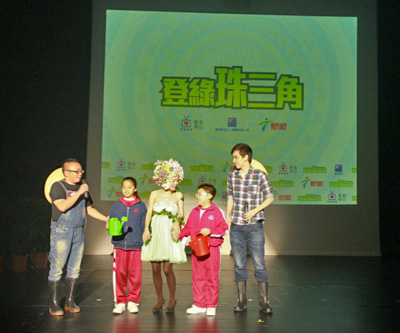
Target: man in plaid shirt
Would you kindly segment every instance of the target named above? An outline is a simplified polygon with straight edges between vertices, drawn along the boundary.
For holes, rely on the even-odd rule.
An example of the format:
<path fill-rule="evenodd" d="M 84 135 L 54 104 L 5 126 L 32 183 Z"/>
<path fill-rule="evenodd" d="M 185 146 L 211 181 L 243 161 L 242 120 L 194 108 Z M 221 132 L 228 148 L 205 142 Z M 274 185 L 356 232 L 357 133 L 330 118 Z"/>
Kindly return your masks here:
<path fill-rule="evenodd" d="M 228 197 L 227 206 L 227 221 L 230 226 L 230 239 L 232 251 L 235 263 L 235 281 L 238 287 L 238 304 L 234 307 L 234 311 L 239 312 L 243 311 L 247 308 L 246 289 L 246 282 L 248 278 L 248 272 L 246 266 L 246 246 L 248 244 L 253 263 L 255 270 L 254 274 L 259 286 L 260 300 L 260 310 L 264 313 L 273 313 L 269 305 L 268 294 L 268 276 L 264 258 L 265 252 L 264 248 L 265 242 L 265 238 L 263 226 L 265 219 L 264 209 L 273 203 L 274 197 L 267 175 L 263 172 L 251 166 L 252 156 L 252 150 L 247 144 L 239 143 L 233 147 L 231 152 L 236 169 L 229 174 L 227 182 L 227 193 Z"/>

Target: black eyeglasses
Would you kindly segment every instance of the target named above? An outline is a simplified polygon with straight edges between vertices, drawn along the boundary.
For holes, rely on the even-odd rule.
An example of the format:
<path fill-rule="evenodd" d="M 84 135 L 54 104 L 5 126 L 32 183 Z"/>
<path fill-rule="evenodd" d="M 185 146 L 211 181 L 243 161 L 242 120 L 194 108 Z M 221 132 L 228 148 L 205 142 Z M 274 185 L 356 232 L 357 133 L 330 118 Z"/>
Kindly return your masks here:
<path fill-rule="evenodd" d="M 84 174 L 85 172 L 85 170 L 66 170 L 66 171 L 75 173 L 76 174 Z"/>

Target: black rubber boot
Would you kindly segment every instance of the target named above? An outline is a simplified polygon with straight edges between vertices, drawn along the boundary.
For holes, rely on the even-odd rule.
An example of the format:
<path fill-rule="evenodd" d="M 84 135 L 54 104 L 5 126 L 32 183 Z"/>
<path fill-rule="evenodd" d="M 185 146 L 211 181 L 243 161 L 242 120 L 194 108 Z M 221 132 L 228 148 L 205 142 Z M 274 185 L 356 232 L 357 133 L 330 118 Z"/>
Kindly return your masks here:
<path fill-rule="evenodd" d="M 60 282 L 61 281 L 52 281 L 48 281 L 50 300 L 49 313 L 54 316 L 59 316 L 64 315 L 64 312 L 60 305 L 58 301 L 58 294 L 59 296 L 58 290 Z"/>
<path fill-rule="evenodd" d="M 259 303 L 260 307 L 260 311 L 267 314 L 272 314 L 272 309 L 269 305 L 268 290 L 268 281 L 264 282 L 260 282 L 258 283 L 259 287 L 260 299 Z"/>
<path fill-rule="evenodd" d="M 241 281 L 237 283 L 238 291 L 238 302 L 234 309 L 235 312 L 241 312 L 247 309 L 246 287 L 246 281 Z"/>
<path fill-rule="evenodd" d="M 65 304 L 65 310 L 70 312 L 72 313 L 76 313 L 80 312 L 80 307 L 75 304 L 75 296 L 78 284 L 78 279 L 70 278 L 66 278 L 65 281 L 65 290 L 66 294 L 65 299 L 66 297 Z"/>

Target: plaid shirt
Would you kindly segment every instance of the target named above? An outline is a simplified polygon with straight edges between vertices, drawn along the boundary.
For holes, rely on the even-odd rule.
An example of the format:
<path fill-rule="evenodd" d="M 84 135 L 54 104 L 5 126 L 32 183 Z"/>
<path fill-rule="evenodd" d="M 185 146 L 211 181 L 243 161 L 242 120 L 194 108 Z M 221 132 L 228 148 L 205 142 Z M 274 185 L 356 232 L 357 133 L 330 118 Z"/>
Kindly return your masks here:
<path fill-rule="evenodd" d="M 240 174 L 240 170 L 234 170 L 229 174 L 227 182 L 227 198 L 233 200 L 233 207 L 231 215 L 231 219 L 232 223 L 240 225 L 257 223 L 257 221 L 265 221 L 265 214 L 263 209 L 255 215 L 250 222 L 246 222 L 243 218 L 244 213 L 259 206 L 268 198 L 273 198 L 274 196 L 272 189 L 269 183 L 267 175 L 263 172 L 250 166 L 248 173 L 242 178 Z"/>

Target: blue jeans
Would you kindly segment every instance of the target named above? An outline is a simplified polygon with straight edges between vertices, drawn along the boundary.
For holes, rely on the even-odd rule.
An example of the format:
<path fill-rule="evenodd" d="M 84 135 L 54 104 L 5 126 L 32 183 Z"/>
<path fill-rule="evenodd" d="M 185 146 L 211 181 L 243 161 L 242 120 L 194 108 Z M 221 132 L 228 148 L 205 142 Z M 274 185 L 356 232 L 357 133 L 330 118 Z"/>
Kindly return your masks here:
<path fill-rule="evenodd" d="M 262 223 L 258 223 L 246 225 L 237 225 L 232 223 L 230 230 L 230 240 L 232 252 L 235 263 L 235 282 L 246 281 L 248 278 L 248 271 L 246 267 L 246 245 L 248 244 L 253 265 L 255 269 L 254 275 L 258 282 L 264 282 L 268 280 L 268 275 L 264 257 L 265 253 L 264 247 L 265 243 L 265 237 Z"/>
<path fill-rule="evenodd" d="M 67 272 L 66 276 L 70 278 L 79 278 L 81 262 L 83 257 L 85 237 L 84 230 L 86 219 L 86 215 L 85 200 L 82 200 L 78 206 L 62 214 L 60 218 L 57 222 L 51 221 L 51 230 L 50 253 L 49 255 L 50 267 L 48 280 L 53 281 L 57 281 L 61 279 L 64 267 L 67 263 Z"/>

